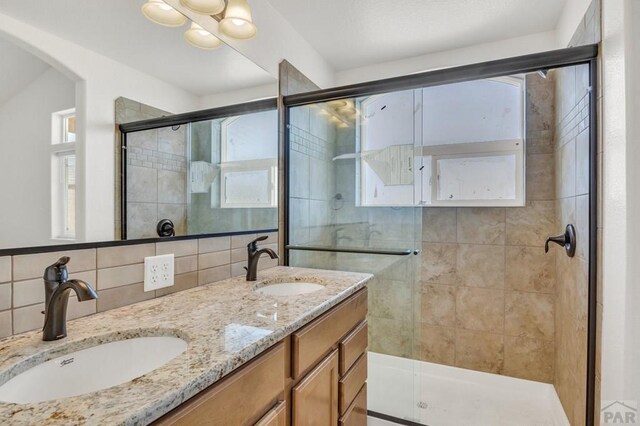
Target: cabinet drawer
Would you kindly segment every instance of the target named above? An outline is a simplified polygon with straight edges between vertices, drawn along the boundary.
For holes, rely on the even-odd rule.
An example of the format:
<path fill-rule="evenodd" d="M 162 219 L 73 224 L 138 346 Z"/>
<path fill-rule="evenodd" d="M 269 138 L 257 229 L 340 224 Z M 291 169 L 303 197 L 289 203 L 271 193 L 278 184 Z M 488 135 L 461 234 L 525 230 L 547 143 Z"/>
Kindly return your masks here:
<path fill-rule="evenodd" d="M 356 362 L 354 365 L 340 381 L 339 385 L 340 405 L 339 403 L 340 414 L 344 415 L 351 404 L 366 381 L 367 377 L 367 355 L 363 354 Z"/>
<path fill-rule="evenodd" d="M 343 375 L 349 370 L 362 354 L 365 353 L 368 345 L 368 328 L 367 323 L 365 320 L 340 343 L 340 374 Z"/>
<path fill-rule="evenodd" d="M 367 385 L 365 383 L 353 402 L 344 415 L 340 420 L 339 425 L 342 426 L 367 426 Z"/>
<path fill-rule="evenodd" d="M 286 426 L 286 401 L 281 401 L 261 419 L 257 422 L 255 426 Z"/>
<path fill-rule="evenodd" d="M 325 355 L 331 351 L 343 337 L 359 323 L 365 319 L 367 311 L 367 291 L 365 288 L 330 311 L 306 326 L 292 334 L 292 377 L 296 379 L 301 376 L 313 366 Z"/>
<path fill-rule="evenodd" d="M 154 423 L 156 425 L 251 425 L 262 418 L 284 395 L 284 380 L 285 352 L 283 343 L 279 343 L 275 347 L 224 379 L 184 403 Z"/>

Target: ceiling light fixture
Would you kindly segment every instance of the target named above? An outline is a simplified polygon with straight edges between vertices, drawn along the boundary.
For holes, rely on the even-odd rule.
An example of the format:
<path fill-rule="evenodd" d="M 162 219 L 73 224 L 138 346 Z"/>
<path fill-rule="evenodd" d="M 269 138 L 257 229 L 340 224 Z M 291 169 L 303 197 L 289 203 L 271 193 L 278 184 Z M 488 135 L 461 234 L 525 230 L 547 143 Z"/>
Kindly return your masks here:
<path fill-rule="evenodd" d="M 180 5 L 194 12 L 208 16 L 218 22 L 219 31 L 232 38 L 239 39 L 249 39 L 255 36 L 257 30 L 252 21 L 251 10 L 247 0 L 180 0 Z M 153 22 L 168 27 L 181 27 L 189 19 L 163 0 L 147 0 L 142 7 L 142 12 L 144 16 Z M 185 40 L 193 46 L 204 49 L 214 49 L 222 45 L 222 41 L 218 36 L 218 31 L 205 29 L 199 24 L 192 21 L 190 28 L 184 33 Z M 206 28 L 210 26 L 205 24 Z"/>
<path fill-rule="evenodd" d="M 197 13 L 209 15 L 216 15 L 224 11 L 225 7 L 225 0 L 180 0 L 180 3 L 185 7 Z"/>
<path fill-rule="evenodd" d="M 240 39 L 249 39 L 255 36 L 257 30 L 252 21 L 252 17 L 250 8 L 246 0 L 229 0 L 224 14 L 224 18 L 220 21 L 220 30 L 225 34 L 233 38 Z"/>
<path fill-rule="evenodd" d="M 157 24 L 169 27 L 181 27 L 187 20 L 187 18 L 179 12 L 161 0 L 148 0 L 142 7 L 142 12 L 147 19 Z"/>
<path fill-rule="evenodd" d="M 222 41 L 196 23 L 192 22 L 190 29 L 187 30 L 184 35 L 185 40 L 190 44 L 196 47 L 203 49 L 214 49 L 220 47 L 222 43 Z"/>

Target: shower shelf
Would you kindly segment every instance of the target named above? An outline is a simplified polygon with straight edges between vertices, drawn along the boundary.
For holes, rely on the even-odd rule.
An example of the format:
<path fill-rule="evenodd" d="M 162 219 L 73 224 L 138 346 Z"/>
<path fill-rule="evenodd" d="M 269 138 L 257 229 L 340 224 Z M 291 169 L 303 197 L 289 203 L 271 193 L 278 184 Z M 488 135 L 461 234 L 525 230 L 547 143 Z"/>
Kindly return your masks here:
<path fill-rule="evenodd" d="M 406 249 L 394 250 L 374 249 L 358 248 L 336 247 L 310 246 L 288 245 L 284 248 L 288 250 L 311 251 L 344 253 L 365 254 L 385 255 L 400 256 L 405 256 L 413 254 L 418 255 L 421 251 L 417 249 Z"/>

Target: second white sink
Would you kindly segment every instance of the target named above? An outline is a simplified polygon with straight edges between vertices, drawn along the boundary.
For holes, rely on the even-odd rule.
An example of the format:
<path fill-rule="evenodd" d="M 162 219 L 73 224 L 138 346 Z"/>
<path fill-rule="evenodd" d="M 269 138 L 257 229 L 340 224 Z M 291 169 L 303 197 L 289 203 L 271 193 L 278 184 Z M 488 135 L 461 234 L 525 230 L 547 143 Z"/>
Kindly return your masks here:
<path fill-rule="evenodd" d="M 162 336 L 160 337 L 142 337 L 106 343 L 75 352 L 56 358 L 35 366 L 14 377 L 0 386 L 0 402 L 21 403 L 33 403 L 81 395 L 109 388 L 135 379 L 164 365 L 187 350 L 187 342 L 177 337 Z"/>
<path fill-rule="evenodd" d="M 255 290 L 259 294 L 274 296 L 289 296 L 306 294 L 318 291 L 324 288 L 324 286 L 316 283 L 300 282 L 280 283 L 270 284 Z"/>

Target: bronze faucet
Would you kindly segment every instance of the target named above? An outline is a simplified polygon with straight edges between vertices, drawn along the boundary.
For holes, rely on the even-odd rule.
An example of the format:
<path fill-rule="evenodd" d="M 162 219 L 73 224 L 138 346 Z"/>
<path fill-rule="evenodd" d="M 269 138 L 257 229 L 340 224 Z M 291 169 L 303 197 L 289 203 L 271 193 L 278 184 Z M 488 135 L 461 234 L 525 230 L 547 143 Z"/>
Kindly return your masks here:
<path fill-rule="evenodd" d="M 264 248 L 259 250 L 257 243 L 261 241 L 267 240 L 268 236 L 262 236 L 257 238 L 251 242 L 247 245 L 248 259 L 248 266 L 244 268 L 247 270 L 246 279 L 248 281 L 257 281 L 257 268 L 259 259 L 262 254 L 267 254 L 273 259 L 277 259 L 278 255 L 270 248 Z"/>
<path fill-rule="evenodd" d="M 66 337 L 66 315 L 69 296 L 69 291 L 74 290 L 79 301 L 84 301 L 94 299 L 98 297 L 95 291 L 90 285 L 83 281 L 79 280 L 68 280 L 68 271 L 66 265 L 71 258 L 65 256 L 60 258 L 57 262 L 46 268 L 43 277 L 45 285 L 45 320 L 43 328 L 43 341 L 50 341 L 57 340 Z"/>

